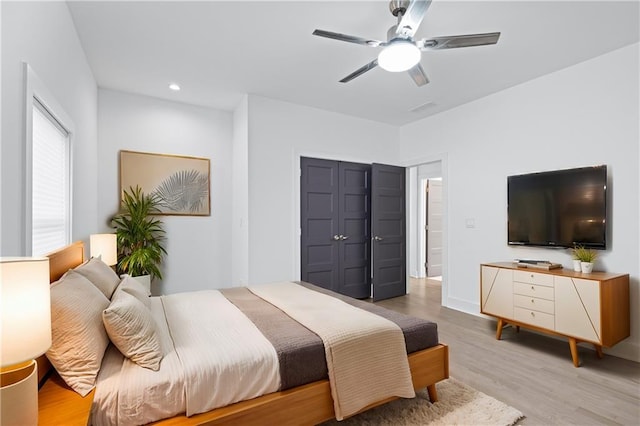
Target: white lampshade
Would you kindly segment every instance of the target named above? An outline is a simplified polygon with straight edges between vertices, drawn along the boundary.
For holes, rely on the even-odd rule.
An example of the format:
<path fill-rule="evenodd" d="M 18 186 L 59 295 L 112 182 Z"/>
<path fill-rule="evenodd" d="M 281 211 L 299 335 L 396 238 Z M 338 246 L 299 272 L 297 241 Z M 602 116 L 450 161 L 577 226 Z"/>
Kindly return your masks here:
<path fill-rule="evenodd" d="M 117 263 L 117 239 L 116 234 L 92 234 L 90 237 L 90 257 L 96 257 L 101 256 L 101 260 L 111 267 Z"/>
<path fill-rule="evenodd" d="M 0 287 L 1 291 L 0 306 L 1 319 L 0 328 L 1 334 L 0 363 L 2 367 L 10 366 L 32 360 L 46 352 L 51 345 L 51 322 L 50 303 L 49 258 L 23 258 L 0 258 Z"/>
<path fill-rule="evenodd" d="M 421 53 L 418 47 L 413 43 L 409 41 L 399 39 L 401 40 L 394 40 L 379 53 L 378 60 L 378 64 L 384 69 L 391 72 L 396 72 L 407 71 L 418 63 L 421 57 Z"/>

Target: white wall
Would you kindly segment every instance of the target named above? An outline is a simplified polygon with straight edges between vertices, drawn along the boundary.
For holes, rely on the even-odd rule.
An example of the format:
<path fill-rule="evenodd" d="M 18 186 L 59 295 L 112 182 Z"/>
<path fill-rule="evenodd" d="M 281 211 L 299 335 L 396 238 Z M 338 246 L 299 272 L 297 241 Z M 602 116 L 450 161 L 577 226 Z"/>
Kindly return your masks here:
<path fill-rule="evenodd" d="M 119 204 L 118 171 L 119 150 L 128 150 L 209 158 L 211 162 L 211 216 L 162 216 L 167 234 L 166 247 L 168 254 L 163 264 L 163 281 L 152 283 L 152 293 L 163 294 L 212 288 L 222 288 L 231 286 L 231 221 L 232 199 L 231 195 L 233 118 L 232 113 L 108 90 L 100 89 L 98 98 L 99 118 L 99 172 L 98 189 L 100 196 L 98 205 L 100 222 L 98 231 L 109 231 L 109 219 L 117 212 Z"/>
<path fill-rule="evenodd" d="M 0 252 L 3 256 L 16 255 L 25 255 L 24 228 L 25 161 L 24 156 L 24 89 L 23 62 L 27 62 L 74 123 L 76 132 L 72 137 L 73 160 L 72 169 L 73 174 L 72 239 L 88 241 L 88 236 L 96 230 L 97 214 L 97 86 L 87 62 L 66 4 L 62 2 L 3 2 L 1 21 L 2 107 L 1 182 L 2 215 Z"/>
<path fill-rule="evenodd" d="M 248 279 L 249 263 L 249 198 L 249 191 L 248 184 L 249 172 L 248 168 L 249 140 L 248 96 L 245 95 L 235 110 L 233 115 L 232 184 L 232 238 L 231 242 L 232 254 L 232 285 L 245 286 L 249 283 Z"/>
<path fill-rule="evenodd" d="M 479 312 L 479 263 L 508 260 L 515 258 L 540 258 L 558 262 L 570 268 L 570 256 L 566 251 L 537 248 L 513 248 L 506 245 L 506 176 L 514 174 L 601 164 L 608 165 L 610 178 L 611 226 L 610 245 L 596 265 L 597 269 L 631 274 L 631 336 L 609 352 L 640 362 L 639 223 L 639 82 L 639 45 L 635 44 L 401 128 L 400 137 L 400 156 L 407 165 L 414 159 L 445 151 L 448 159 L 448 230 L 447 241 L 449 265 L 448 303 L 451 307 L 475 313 Z M 465 228 L 466 218 L 475 219 L 475 228 Z"/>
<path fill-rule="evenodd" d="M 304 156 L 368 163 L 397 164 L 397 127 L 317 109 L 255 96 L 249 97 L 249 283 L 254 284 L 280 280 L 300 279 L 299 226 L 299 157 Z"/>

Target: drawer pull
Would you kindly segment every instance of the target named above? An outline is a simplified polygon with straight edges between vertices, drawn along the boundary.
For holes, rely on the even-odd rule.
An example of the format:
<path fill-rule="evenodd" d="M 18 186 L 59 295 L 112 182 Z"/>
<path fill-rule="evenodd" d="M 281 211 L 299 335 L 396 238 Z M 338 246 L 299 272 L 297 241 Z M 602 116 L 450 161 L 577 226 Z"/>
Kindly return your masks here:
<path fill-rule="evenodd" d="M 533 286 L 531 286 L 531 289 L 535 291 L 535 287 Z"/>
<path fill-rule="evenodd" d="M 533 280 L 534 276 L 532 273 L 530 276 Z"/>
<path fill-rule="evenodd" d="M 531 316 L 534 317 L 535 317 L 535 313 L 534 312 L 530 312 Z"/>
<path fill-rule="evenodd" d="M 534 299 L 531 299 L 531 303 L 534 304 L 535 303 Z"/>

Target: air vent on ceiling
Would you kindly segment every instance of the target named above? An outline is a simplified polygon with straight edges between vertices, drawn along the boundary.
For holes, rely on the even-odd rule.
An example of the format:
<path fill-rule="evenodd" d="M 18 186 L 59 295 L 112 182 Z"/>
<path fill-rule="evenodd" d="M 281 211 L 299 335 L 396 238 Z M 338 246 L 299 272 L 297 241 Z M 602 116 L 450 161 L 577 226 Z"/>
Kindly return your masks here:
<path fill-rule="evenodd" d="M 426 110 L 434 107 L 438 104 L 432 101 L 427 101 L 429 102 L 424 103 L 413 108 L 409 110 L 409 112 L 416 113 L 420 113 Z"/>

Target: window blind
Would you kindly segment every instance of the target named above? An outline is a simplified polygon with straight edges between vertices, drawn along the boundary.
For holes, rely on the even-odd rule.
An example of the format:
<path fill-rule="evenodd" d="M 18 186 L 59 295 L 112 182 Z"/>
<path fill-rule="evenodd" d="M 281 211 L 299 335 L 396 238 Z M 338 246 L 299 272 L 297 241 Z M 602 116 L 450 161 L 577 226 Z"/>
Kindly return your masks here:
<path fill-rule="evenodd" d="M 69 243 L 71 231 L 70 196 L 70 161 L 69 134 L 47 110 L 34 98 L 32 120 L 33 124 L 32 135 L 32 256 L 41 256 Z"/>

